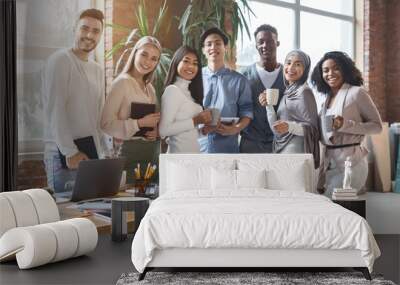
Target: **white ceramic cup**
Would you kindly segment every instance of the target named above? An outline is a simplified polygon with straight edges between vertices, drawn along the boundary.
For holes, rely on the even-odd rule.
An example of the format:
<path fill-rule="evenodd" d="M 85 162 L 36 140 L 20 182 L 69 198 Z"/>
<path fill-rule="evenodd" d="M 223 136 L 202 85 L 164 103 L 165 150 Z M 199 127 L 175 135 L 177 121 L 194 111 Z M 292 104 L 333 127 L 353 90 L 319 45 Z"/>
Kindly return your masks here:
<path fill-rule="evenodd" d="M 214 126 L 216 126 L 217 125 L 220 118 L 220 116 L 221 114 L 219 109 L 215 108 L 210 108 L 209 110 L 211 111 L 212 119 L 211 125 Z"/>
<path fill-rule="evenodd" d="M 336 116 L 332 115 L 326 115 L 323 117 L 324 119 L 325 130 L 328 132 L 332 132 L 333 130 L 333 125 L 334 117 Z"/>
<path fill-rule="evenodd" d="M 279 97 L 279 89 L 274 89 L 268 88 L 270 89 L 266 89 L 266 94 L 267 104 L 269 105 L 273 105 L 273 106 L 277 105 Z"/>

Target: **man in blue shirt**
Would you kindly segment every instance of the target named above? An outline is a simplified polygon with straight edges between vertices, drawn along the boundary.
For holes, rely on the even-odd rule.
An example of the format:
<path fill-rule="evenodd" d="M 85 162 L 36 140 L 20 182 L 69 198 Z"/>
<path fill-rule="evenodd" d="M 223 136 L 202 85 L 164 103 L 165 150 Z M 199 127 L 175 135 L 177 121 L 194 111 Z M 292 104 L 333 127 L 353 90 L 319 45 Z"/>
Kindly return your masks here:
<path fill-rule="evenodd" d="M 239 153 L 239 147 L 238 134 L 249 125 L 253 117 L 253 104 L 251 94 L 251 89 L 248 80 L 242 75 L 237 72 L 225 67 L 224 57 L 229 38 L 218 28 L 211 28 L 204 32 L 201 37 L 202 48 L 203 52 L 207 59 L 207 66 L 202 69 L 204 92 L 204 97 L 203 104 L 205 108 L 216 108 L 220 110 L 221 118 L 228 117 L 239 117 L 238 123 L 229 124 L 219 123 L 216 127 L 206 126 L 202 129 L 203 134 L 207 135 L 199 140 L 202 152 L 211 153 Z"/>
<path fill-rule="evenodd" d="M 279 89 L 279 95 L 278 104 L 274 107 L 276 112 L 285 90 L 283 78 L 282 64 L 278 63 L 276 55 L 279 44 L 278 37 L 278 33 L 275 27 L 265 24 L 258 27 L 254 33 L 254 37 L 256 42 L 256 47 L 259 54 L 259 61 L 241 70 L 241 73 L 249 80 L 252 91 L 254 118 L 246 129 L 241 133 L 240 152 L 245 153 L 271 153 L 274 135 L 268 122 L 266 112 L 266 108 L 259 103 L 259 95 L 269 88 Z"/>

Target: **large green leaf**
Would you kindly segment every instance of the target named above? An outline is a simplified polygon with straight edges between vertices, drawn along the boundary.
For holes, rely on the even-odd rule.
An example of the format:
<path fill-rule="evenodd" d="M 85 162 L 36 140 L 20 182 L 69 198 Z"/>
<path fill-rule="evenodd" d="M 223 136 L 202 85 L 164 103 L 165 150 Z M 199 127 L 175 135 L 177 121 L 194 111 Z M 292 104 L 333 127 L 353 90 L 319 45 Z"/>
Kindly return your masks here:
<path fill-rule="evenodd" d="M 106 59 L 110 59 L 115 53 L 125 46 L 125 44 L 124 44 L 126 40 L 126 38 L 122 38 L 119 42 L 112 47 L 112 49 L 106 52 L 105 57 Z"/>
<path fill-rule="evenodd" d="M 150 34 L 149 23 L 146 10 L 145 2 L 141 0 L 136 8 L 135 15 L 138 27 L 133 28 L 129 28 L 116 24 L 105 24 L 109 27 L 117 29 L 122 31 L 127 32 L 127 36 L 123 37 L 120 41 L 113 46 L 111 50 L 107 51 L 106 58 L 110 58 L 117 52 L 123 49 L 122 53 L 118 59 L 115 66 L 115 74 L 117 75 L 122 69 L 123 58 L 128 54 L 138 39 L 144 36 L 152 36 L 157 37 L 161 32 L 168 33 L 170 26 L 164 24 L 166 17 L 167 9 L 166 0 L 160 9 L 157 17 L 155 20 L 153 28 Z M 160 58 L 160 62 L 155 71 L 154 81 L 153 83 L 156 90 L 157 96 L 160 96 L 163 89 L 164 80 L 168 71 L 171 60 L 172 51 L 164 48 Z"/>
<path fill-rule="evenodd" d="M 166 1 L 164 1 L 164 3 L 162 7 L 159 11 L 158 17 L 157 18 L 155 22 L 153 30 L 152 35 L 156 37 L 159 33 L 161 27 L 167 11 Z M 168 26 L 164 32 L 167 33 L 169 32 L 169 29 Z"/>
<path fill-rule="evenodd" d="M 185 10 L 180 18 L 178 29 L 180 29 L 184 43 L 190 45 L 198 50 L 199 54 L 202 54 L 200 44 L 199 42 L 200 36 L 206 29 L 212 26 L 220 27 L 228 36 L 230 40 L 230 47 L 234 47 L 239 34 L 240 32 L 242 40 L 244 32 L 251 39 L 251 34 L 249 30 L 248 23 L 251 14 L 255 15 L 248 4 L 248 0 L 191 0 L 190 3 Z M 232 30 L 229 34 L 225 27 L 225 20 L 228 16 L 232 24 Z M 205 63 L 204 57 L 202 62 Z"/>

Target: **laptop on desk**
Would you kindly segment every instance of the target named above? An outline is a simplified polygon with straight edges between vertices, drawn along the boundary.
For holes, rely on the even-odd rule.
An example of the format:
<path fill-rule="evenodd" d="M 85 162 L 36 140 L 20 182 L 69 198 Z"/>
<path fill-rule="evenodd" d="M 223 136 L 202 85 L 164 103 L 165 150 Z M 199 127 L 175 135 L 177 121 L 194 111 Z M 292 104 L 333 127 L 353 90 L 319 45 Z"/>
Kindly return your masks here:
<path fill-rule="evenodd" d="M 58 198 L 70 198 L 70 201 L 78 201 L 103 197 L 108 197 L 116 195 L 118 193 L 121 179 L 121 177 L 125 162 L 125 158 L 110 158 L 106 159 L 97 159 L 80 161 L 75 182 L 72 193 L 70 192 L 59 193 Z"/>

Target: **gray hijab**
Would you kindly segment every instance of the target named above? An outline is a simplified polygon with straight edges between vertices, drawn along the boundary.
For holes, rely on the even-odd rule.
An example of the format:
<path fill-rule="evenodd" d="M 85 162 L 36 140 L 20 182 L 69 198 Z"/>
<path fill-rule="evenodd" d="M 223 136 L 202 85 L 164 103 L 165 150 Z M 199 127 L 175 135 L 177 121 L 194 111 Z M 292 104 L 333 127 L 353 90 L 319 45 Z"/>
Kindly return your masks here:
<path fill-rule="evenodd" d="M 311 62 L 309 56 L 300 50 L 293 50 L 285 57 L 285 64 L 292 55 L 298 56 L 298 57 L 304 66 L 304 72 L 301 78 L 295 82 L 289 85 L 289 83 L 284 77 L 284 81 L 286 88 L 284 95 L 278 108 L 277 115 L 280 120 L 290 121 L 294 121 L 302 124 L 304 135 L 304 153 L 313 153 L 315 168 L 319 167 L 319 142 L 318 119 L 317 107 L 313 93 L 306 83 L 310 69 Z M 273 145 L 274 151 L 278 153 L 284 149 L 294 136 L 292 133 L 288 133 L 280 135 L 276 134 Z"/>
<path fill-rule="evenodd" d="M 293 56 L 297 56 L 302 63 L 304 67 L 304 72 L 301 78 L 294 83 L 290 85 L 283 73 L 284 81 L 284 82 L 286 89 L 284 93 L 289 100 L 293 97 L 298 96 L 299 90 L 306 82 L 308 78 L 308 75 L 310 70 L 311 62 L 310 58 L 307 54 L 300 50 L 292 50 L 294 51 L 289 52 L 286 57 L 284 62 L 286 63 L 292 55 Z"/>

